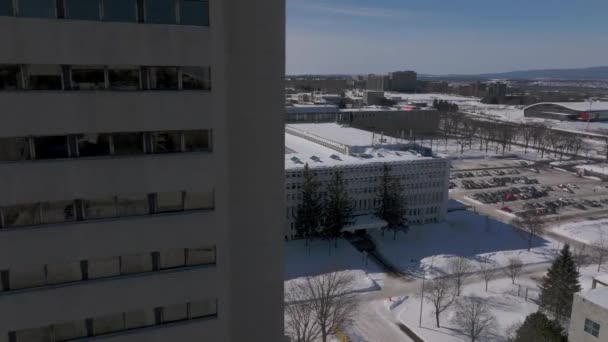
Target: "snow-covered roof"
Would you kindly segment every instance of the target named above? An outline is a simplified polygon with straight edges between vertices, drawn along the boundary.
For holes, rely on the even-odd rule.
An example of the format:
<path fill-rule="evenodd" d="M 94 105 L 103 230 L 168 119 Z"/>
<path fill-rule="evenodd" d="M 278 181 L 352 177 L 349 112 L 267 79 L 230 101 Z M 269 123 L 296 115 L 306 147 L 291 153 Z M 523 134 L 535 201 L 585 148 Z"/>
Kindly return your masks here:
<path fill-rule="evenodd" d="M 305 138 L 286 133 L 285 136 L 285 146 L 286 150 L 285 159 L 285 170 L 298 169 L 302 169 L 307 162 L 311 168 L 324 168 L 390 162 L 410 162 L 416 160 L 429 160 L 433 157 L 423 157 L 414 152 L 404 151 L 393 151 L 381 148 L 376 149 L 372 148 L 367 149 L 364 157 L 344 154 L 330 148 L 321 145 Z"/>
<path fill-rule="evenodd" d="M 591 289 L 593 290 L 586 291 L 579 293 L 582 298 L 599 306 L 603 308 L 608 310 L 608 287 L 600 287 L 602 288 Z"/>
<path fill-rule="evenodd" d="M 380 134 L 337 124 L 338 123 L 302 123 L 300 124 L 288 124 L 287 127 L 301 131 L 333 141 L 340 144 L 357 147 L 380 147 L 393 146 L 396 144 L 407 144 L 408 140 L 399 139 L 383 136 Z"/>
<path fill-rule="evenodd" d="M 607 274 L 603 274 L 595 277 L 594 278 L 596 281 L 606 285 L 608 285 L 608 272 Z"/>
<path fill-rule="evenodd" d="M 542 103 L 537 103 L 524 108 L 524 110 L 537 106 L 542 105 L 555 105 L 563 107 L 570 110 L 579 111 L 608 111 L 608 102 L 540 102 Z"/>
<path fill-rule="evenodd" d="M 581 169 L 586 171 L 595 173 L 597 174 L 608 175 L 608 164 L 595 164 L 591 165 L 581 165 L 574 167 L 577 169 Z"/>

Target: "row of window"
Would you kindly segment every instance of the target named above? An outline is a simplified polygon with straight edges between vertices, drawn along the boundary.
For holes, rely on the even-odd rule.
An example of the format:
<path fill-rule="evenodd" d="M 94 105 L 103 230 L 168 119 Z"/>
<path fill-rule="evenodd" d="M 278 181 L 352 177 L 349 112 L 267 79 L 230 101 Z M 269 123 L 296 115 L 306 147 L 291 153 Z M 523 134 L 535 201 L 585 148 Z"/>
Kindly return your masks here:
<path fill-rule="evenodd" d="M 191 266 L 211 265 L 216 263 L 216 250 L 214 246 L 199 248 L 178 248 L 148 253 L 84 260 L 59 264 L 50 264 L 0 271 L 1 280 L 0 291 L 10 291 L 83 281 L 96 279 L 151 272 Z"/>
<path fill-rule="evenodd" d="M 114 90 L 118 91 L 139 90 L 211 90 L 211 72 L 210 67 L 144 66 L 123 66 L 81 65 L 76 66 L 39 64 L 31 65 L 25 65 L 1 64 L 0 69 L 0 90 Z"/>
<path fill-rule="evenodd" d="M 114 156 L 159 153 L 170 153 L 211 151 L 211 130 L 189 130 L 184 131 L 131 132 L 127 133 L 99 133 L 50 136 L 20 137 L 0 138 L 0 161 L 42 160 L 49 159 Z"/>
<path fill-rule="evenodd" d="M 39 18 L 50 18 L 116 22 L 129 22 L 209 26 L 209 1 L 205 0 L 0 0 L 0 15 Z"/>
<path fill-rule="evenodd" d="M 584 327 L 584 331 L 591 335 L 595 337 L 599 337 L 600 328 L 600 324 L 596 322 L 586 318 L 585 320 Z"/>
<path fill-rule="evenodd" d="M 9 342 L 57 342 L 97 336 L 153 326 L 157 326 L 170 323 L 217 316 L 217 299 L 208 299 L 210 300 L 197 301 L 141 310 L 125 312 L 68 322 L 59 323 L 43 327 L 8 332 Z"/>
<path fill-rule="evenodd" d="M 174 191 L 168 192 L 147 194 L 110 196 L 105 198 L 85 199 L 80 199 L 40 203 L 22 204 L 10 206 L 0 207 L 0 228 L 10 228 L 46 224 L 51 224 L 123 217 L 149 215 L 190 210 L 214 209 L 214 195 L 212 191 L 203 193 L 197 192 Z"/>

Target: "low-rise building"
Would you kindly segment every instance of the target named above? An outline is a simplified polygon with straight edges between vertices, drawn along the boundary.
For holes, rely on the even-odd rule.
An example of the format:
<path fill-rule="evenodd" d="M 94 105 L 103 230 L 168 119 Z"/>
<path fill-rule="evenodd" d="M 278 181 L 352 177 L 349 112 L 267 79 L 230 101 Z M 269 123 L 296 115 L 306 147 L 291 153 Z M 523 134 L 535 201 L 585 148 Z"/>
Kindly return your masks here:
<path fill-rule="evenodd" d="M 574 295 L 572 311 L 568 333 L 570 341 L 577 342 L 591 342 L 608 341 L 608 287 L 600 287 L 581 292 Z"/>
<path fill-rule="evenodd" d="M 354 208 L 355 221 L 347 230 L 354 231 L 381 228 L 385 223 L 373 216 L 379 203 L 378 194 L 385 163 L 391 167 L 391 174 L 401 179 L 407 204 L 407 217 L 410 225 L 416 225 L 443 221 L 446 217 L 449 179 L 449 163 L 447 159 L 433 156 L 429 150 L 421 150 L 415 145 L 404 140 L 392 138 L 350 127 L 346 127 L 335 123 L 295 124 L 287 125 L 285 139 L 286 151 L 285 158 L 286 180 L 286 218 L 285 237 L 296 238 L 295 222 L 298 207 L 302 201 L 303 170 L 306 163 L 321 185 L 321 194 L 325 193 L 327 186 L 336 172 L 341 172 Z"/>
<path fill-rule="evenodd" d="M 364 103 L 367 105 L 382 105 L 386 99 L 385 98 L 384 91 L 366 91 L 364 95 Z"/>
<path fill-rule="evenodd" d="M 542 102 L 524 108 L 524 117 L 529 118 L 533 118 L 550 119 L 564 121 L 608 121 L 608 102 Z"/>

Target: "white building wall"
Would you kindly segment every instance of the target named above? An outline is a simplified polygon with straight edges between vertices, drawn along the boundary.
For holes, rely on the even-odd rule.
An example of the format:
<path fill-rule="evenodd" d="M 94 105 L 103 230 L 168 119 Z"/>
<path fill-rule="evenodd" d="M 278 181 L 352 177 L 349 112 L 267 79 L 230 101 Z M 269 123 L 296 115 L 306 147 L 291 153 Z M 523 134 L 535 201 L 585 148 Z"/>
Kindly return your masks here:
<path fill-rule="evenodd" d="M 569 341 L 576 342 L 593 342 L 608 341 L 608 308 L 600 306 L 583 298 L 582 294 L 575 294 L 574 297 L 572 311 L 568 333 Z M 586 318 L 600 324 L 600 329 L 598 338 L 584 331 Z"/>
<path fill-rule="evenodd" d="M 399 177 L 403 186 L 408 210 L 407 217 L 411 226 L 444 221 L 447 213 L 447 206 L 449 182 L 449 161 L 445 159 L 426 159 L 386 163 L 391 167 L 391 175 Z M 378 203 L 378 192 L 381 186 L 384 163 L 377 162 L 361 165 L 350 165 L 330 167 L 320 167 L 309 163 L 312 172 L 321 183 L 322 193 L 332 179 L 335 172 L 341 172 L 349 195 L 353 201 L 354 215 L 365 215 L 374 214 Z M 286 174 L 286 217 L 285 236 L 289 238 L 295 238 L 295 220 L 298 206 L 301 202 L 301 195 L 303 180 L 303 169 L 287 169 Z"/>

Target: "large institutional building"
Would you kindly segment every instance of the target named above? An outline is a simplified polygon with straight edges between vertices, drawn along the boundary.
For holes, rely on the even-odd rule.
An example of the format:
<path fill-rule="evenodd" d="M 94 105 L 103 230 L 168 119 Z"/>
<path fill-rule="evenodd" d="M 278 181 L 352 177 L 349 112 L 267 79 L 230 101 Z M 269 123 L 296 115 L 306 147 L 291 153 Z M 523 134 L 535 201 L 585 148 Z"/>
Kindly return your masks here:
<path fill-rule="evenodd" d="M 312 123 L 286 125 L 285 144 L 286 202 L 286 214 L 285 238 L 296 238 L 295 221 L 298 207 L 301 202 L 304 167 L 307 163 L 321 185 L 321 193 L 327 187 L 336 172 L 341 172 L 346 183 L 346 188 L 353 203 L 355 220 L 348 230 L 353 231 L 381 228 L 385 224 L 373 216 L 378 203 L 378 193 L 385 163 L 390 166 L 392 175 L 401 179 L 407 204 L 407 218 L 411 225 L 423 224 L 443 221 L 446 217 L 449 181 L 449 160 L 431 155 L 431 151 L 420 149 L 404 140 L 391 138 L 370 132 L 333 123 Z"/>
<path fill-rule="evenodd" d="M 283 336 L 283 267 L 282 263 L 283 201 L 283 151 L 284 1 L 123 0 L 0 0 L 0 189 L 0 342 L 49 342 L 73 340 L 120 341 L 280 341 Z M 240 94 L 239 101 L 233 101 L 229 94 Z"/>

